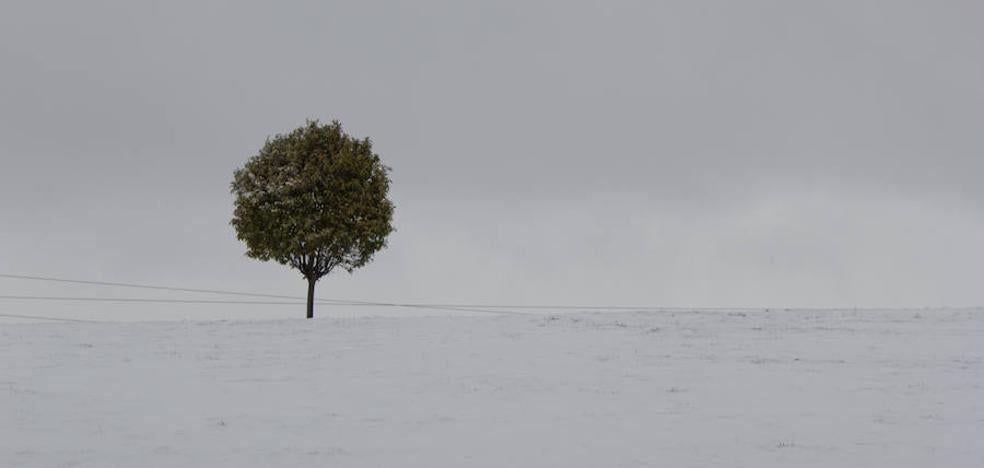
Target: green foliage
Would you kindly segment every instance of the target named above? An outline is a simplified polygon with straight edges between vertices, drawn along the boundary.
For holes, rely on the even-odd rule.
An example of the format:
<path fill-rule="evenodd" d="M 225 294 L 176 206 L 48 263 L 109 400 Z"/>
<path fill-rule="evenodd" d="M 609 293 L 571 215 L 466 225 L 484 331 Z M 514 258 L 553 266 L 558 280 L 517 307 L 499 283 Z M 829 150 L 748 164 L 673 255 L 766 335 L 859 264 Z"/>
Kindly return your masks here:
<path fill-rule="evenodd" d="M 389 187 L 388 168 L 382 164 L 369 139 L 356 139 L 344 133 L 338 120 L 324 125 L 309 120 L 306 125 L 285 134 L 269 138 L 259 152 L 234 174 L 231 191 L 235 196 L 235 209 L 231 223 L 247 248 L 247 256 L 265 261 L 272 260 L 296 269 L 312 283 L 338 267 L 350 272 L 370 262 L 375 252 L 386 246 L 386 238 L 392 231 L 393 205 L 387 197 Z"/>

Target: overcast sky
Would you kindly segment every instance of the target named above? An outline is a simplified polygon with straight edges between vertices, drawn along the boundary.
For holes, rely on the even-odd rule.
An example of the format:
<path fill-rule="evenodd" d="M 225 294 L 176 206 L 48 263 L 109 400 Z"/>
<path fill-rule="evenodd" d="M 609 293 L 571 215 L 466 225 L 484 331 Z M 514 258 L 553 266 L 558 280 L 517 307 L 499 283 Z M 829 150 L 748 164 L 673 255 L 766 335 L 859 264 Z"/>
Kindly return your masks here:
<path fill-rule="evenodd" d="M 57 2 L 6 0 L 0 7 L 0 272 L 304 294 L 301 276 L 280 265 L 246 259 L 229 223 L 231 174 L 273 134 L 289 131 L 309 118 L 339 119 L 354 136 L 369 136 L 392 172 L 397 231 L 372 264 L 350 276 L 342 271 L 321 281 L 318 292 L 323 297 L 411 301 L 636 304 L 676 306 L 899 306 L 984 305 L 984 3 L 977 1 L 541 1 Z M 0 280 L 0 294 L 66 292 L 59 286 Z"/>

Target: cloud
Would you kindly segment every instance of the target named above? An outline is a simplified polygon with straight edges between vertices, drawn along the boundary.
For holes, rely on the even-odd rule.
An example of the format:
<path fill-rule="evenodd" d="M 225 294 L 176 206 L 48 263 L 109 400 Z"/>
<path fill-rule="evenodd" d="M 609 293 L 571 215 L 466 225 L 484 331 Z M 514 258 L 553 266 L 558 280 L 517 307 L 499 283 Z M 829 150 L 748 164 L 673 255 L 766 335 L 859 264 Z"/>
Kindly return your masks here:
<path fill-rule="evenodd" d="M 6 81 L 0 92 L 0 207 L 7 218 L 0 255 L 9 269 L 28 272 L 63 271 L 138 278 L 292 288 L 293 274 L 244 260 L 228 225 L 230 175 L 268 136 L 288 130 L 308 118 L 339 119 L 356 135 L 370 136 L 393 172 L 399 230 L 373 267 L 332 280 L 346 296 L 428 299 L 624 302 L 712 305 L 905 305 L 982 303 L 980 239 L 984 194 L 978 175 L 984 172 L 984 62 L 984 36 L 976 21 L 984 12 L 978 2 L 845 1 L 804 3 L 759 0 L 746 2 L 531 2 L 299 3 L 290 5 L 208 2 L 48 4 L 7 2 L 0 12 L 0 58 Z"/>

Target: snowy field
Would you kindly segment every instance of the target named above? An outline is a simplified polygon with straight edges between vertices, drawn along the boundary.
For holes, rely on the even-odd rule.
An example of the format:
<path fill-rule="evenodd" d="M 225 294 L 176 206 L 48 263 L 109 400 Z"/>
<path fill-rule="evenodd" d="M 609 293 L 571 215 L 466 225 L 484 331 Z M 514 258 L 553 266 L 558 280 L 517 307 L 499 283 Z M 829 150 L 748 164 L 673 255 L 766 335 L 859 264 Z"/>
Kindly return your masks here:
<path fill-rule="evenodd" d="M 981 467 L 984 459 L 984 310 L 924 311 L 773 311 L 348 318 L 264 321 L 0 324 L 0 467 L 181 467 L 204 466 L 239 467 L 655 467 Z"/>

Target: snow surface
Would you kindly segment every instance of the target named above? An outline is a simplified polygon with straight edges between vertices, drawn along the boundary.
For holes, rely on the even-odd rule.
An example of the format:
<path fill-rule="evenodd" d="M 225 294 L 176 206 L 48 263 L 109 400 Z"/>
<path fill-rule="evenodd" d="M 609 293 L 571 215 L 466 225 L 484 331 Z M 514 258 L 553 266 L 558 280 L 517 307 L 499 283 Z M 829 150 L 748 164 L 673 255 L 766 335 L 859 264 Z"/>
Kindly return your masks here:
<path fill-rule="evenodd" d="M 292 466 L 389 467 L 624 467 L 647 466 L 698 467 L 981 467 L 984 454 L 984 310 L 937 310 L 929 311 L 797 311 L 703 312 L 387 318 L 344 318 L 308 320 L 70 324 L 0 324 L 0 466 L 184 467 L 193 466 L 252 467 Z"/>

